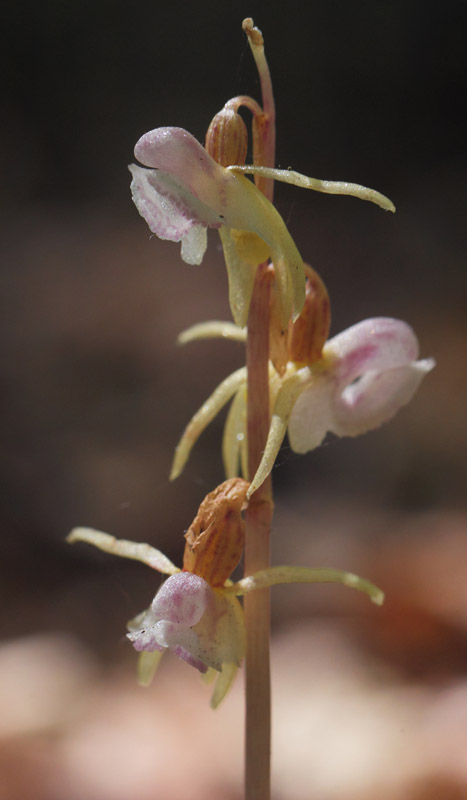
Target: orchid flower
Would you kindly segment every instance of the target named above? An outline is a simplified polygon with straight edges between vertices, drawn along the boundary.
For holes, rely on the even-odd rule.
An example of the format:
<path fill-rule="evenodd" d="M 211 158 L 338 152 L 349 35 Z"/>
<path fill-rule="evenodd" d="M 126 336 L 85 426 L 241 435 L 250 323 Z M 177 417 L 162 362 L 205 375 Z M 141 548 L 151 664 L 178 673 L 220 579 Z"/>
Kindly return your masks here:
<path fill-rule="evenodd" d="M 278 584 L 328 582 L 340 583 L 366 593 L 374 604 L 381 605 L 384 598 L 383 592 L 371 583 L 351 573 L 333 569 L 279 566 L 259 571 L 236 582 L 229 579 L 241 556 L 244 542 L 244 522 L 241 515 L 249 485 L 244 479 L 235 478 L 226 481 L 205 497 L 192 524 L 185 535 L 186 543 L 182 571 L 161 552 L 148 544 L 116 539 L 111 535 L 88 528 L 75 528 L 67 538 L 68 543 L 85 542 L 111 554 L 140 561 L 168 577 L 156 594 L 148 608 L 128 623 L 128 638 L 140 655 L 138 671 L 141 684 L 146 685 L 150 683 L 164 651 L 169 650 L 208 678 L 219 673 L 210 703 L 215 709 L 229 690 L 245 654 L 245 625 L 242 605 L 237 598 L 249 592 Z"/>
<path fill-rule="evenodd" d="M 305 453 L 319 446 L 328 432 L 341 436 L 356 436 L 379 427 L 411 400 L 423 378 L 434 366 L 433 359 L 418 360 L 419 348 L 418 341 L 411 327 L 403 321 L 389 318 L 375 318 L 360 322 L 334 337 L 318 348 L 311 346 L 314 357 L 303 361 L 296 346 L 293 360 L 288 360 L 282 375 L 270 364 L 270 392 L 273 411 L 268 438 L 262 459 L 248 492 L 248 497 L 260 486 L 271 470 L 287 431 L 293 452 Z M 190 421 L 176 449 L 171 475 L 171 480 L 179 476 L 199 435 L 227 402 L 234 397 L 224 429 L 223 456 L 227 477 L 237 474 L 239 461 L 246 476 L 246 367 L 234 373 L 222 382 Z M 232 328 L 228 322 L 194 326 L 178 339 L 184 343 L 194 339 L 216 335 L 239 340 L 241 332 Z M 323 326 L 316 325 L 319 316 L 315 305 L 313 309 L 314 329 L 322 338 Z"/>
<path fill-rule="evenodd" d="M 417 360 L 419 352 L 418 341 L 411 327 L 405 322 L 389 318 L 373 318 L 357 323 L 328 341 L 323 348 L 322 357 L 309 366 L 301 367 L 291 363 L 277 393 L 267 441 L 263 457 L 249 489 L 252 494 L 262 483 L 271 470 L 287 430 L 291 448 L 294 452 L 303 454 L 319 447 L 328 431 L 340 437 L 349 436 L 354 437 L 379 427 L 393 417 L 397 411 L 411 400 L 423 378 L 434 366 L 434 359 Z"/>
<path fill-rule="evenodd" d="M 348 182 L 323 181 L 307 177 L 294 171 L 244 164 L 247 148 L 246 126 L 237 111 L 239 106 L 245 105 L 254 113 L 254 121 L 260 119 L 263 111 L 256 101 L 244 96 L 231 99 L 214 119 L 208 131 L 205 149 L 188 131 L 175 127 L 158 128 L 143 135 L 135 145 L 135 156 L 147 169 L 134 164 L 129 166 L 132 177 L 131 189 L 134 203 L 150 228 L 159 238 L 181 243 L 181 257 L 188 264 L 200 264 L 207 248 L 207 228 L 217 228 L 221 238 L 229 281 L 229 298 L 233 317 L 239 328 L 246 325 L 257 265 L 271 259 L 274 264 L 279 294 L 280 314 L 283 325 L 298 317 L 303 307 L 305 287 L 303 262 L 282 218 L 270 201 L 244 174 L 254 174 L 259 181 L 276 180 L 323 192 L 352 195 L 375 203 L 386 210 L 395 210 L 390 200 L 376 191 Z"/>

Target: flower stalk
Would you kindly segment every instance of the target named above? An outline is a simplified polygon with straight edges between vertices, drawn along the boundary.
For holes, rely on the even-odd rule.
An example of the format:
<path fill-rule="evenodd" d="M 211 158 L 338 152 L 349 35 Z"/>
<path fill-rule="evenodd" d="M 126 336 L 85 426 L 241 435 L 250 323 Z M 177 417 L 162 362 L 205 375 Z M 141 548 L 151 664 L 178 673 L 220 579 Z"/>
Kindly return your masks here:
<path fill-rule="evenodd" d="M 270 664 L 270 590 L 266 588 L 244 597 L 244 605 L 247 636 L 246 646 L 245 701 L 245 800 L 269 800 L 270 794 L 271 705 Z M 247 422 L 249 479 L 254 476 L 260 463 L 268 435 L 270 420 L 269 361 L 269 335 L 270 293 L 272 272 L 265 261 L 257 269 L 249 315 L 246 349 L 247 377 Z M 265 56 L 262 34 L 248 17 L 243 23 L 259 74 L 262 94 L 263 117 L 253 117 L 253 152 L 255 165 L 273 169 L 275 162 L 275 105 L 269 68 Z M 246 532 L 244 562 L 245 576 L 270 567 L 270 534 L 273 511 L 272 481 L 269 475 L 267 480 L 250 498 L 246 514 Z M 256 187 L 272 202 L 274 182 L 267 176 L 255 176 Z"/>
<path fill-rule="evenodd" d="M 268 800 L 270 792 L 271 693 L 270 688 L 270 590 L 266 588 L 245 597 L 244 605 L 247 636 L 246 647 L 245 699 L 246 705 L 245 740 L 245 800 Z M 253 476 L 258 468 L 266 442 L 270 423 L 269 394 L 269 299 L 271 275 L 268 265 L 264 263 L 258 267 L 249 314 L 247 344 L 247 418 L 249 475 Z M 270 567 L 270 532 L 273 509 L 271 476 L 266 480 L 251 497 L 246 512 L 246 533 L 244 559 L 244 576 Z"/>

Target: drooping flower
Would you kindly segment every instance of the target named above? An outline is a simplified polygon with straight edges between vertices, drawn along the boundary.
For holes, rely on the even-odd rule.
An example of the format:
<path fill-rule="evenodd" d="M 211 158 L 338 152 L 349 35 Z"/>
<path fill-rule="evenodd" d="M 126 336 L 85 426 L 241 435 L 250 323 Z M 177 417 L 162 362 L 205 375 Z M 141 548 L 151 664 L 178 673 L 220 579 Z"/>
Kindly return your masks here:
<path fill-rule="evenodd" d="M 242 605 L 237 598 L 251 591 L 283 583 L 337 582 L 366 593 L 374 603 L 381 605 L 384 594 L 371 583 L 353 574 L 332 569 L 280 566 L 263 570 L 234 583 L 229 578 L 242 553 L 244 537 L 244 522 L 241 514 L 249 484 L 238 477 L 225 482 L 207 495 L 186 535 L 183 570 L 179 569 L 161 552 L 147 544 L 118 540 L 107 534 L 87 528 L 76 528 L 68 536 L 68 542 L 86 542 L 112 554 L 140 561 L 161 573 L 169 576 L 156 594 L 149 608 L 128 623 L 128 638 L 140 655 L 138 672 L 141 684 L 149 685 L 164 651 L 169 650 L 202 673 L 218 674 L 211 702 L 212 707 L 217 707 L 229 689 L 245 654 L 245 625 Z"/>
<path fill-rule="evenodd" d="M 305 287 L 303 261 L 281 216 L 269 200 L 244 174 L 253 174 L 261 180 L 277 180 L 322 192 L 347 194 L 371 201 L 385 209 L 395 211 L 392 202 L 374 190 L 346 182 L 320 181 L 291 171 L 233 162 L 232 157 L 242 161 L 246 152 L 240 141 L 245 126 L 237 112 L 238 105 L 247 105 L 258 119 L 262 109 L 251 98 L 239 97 L 229 101 L 217 117 L 223 116 L 223 124 L 214 126 L 208 139 L 210 146 L 206 150 L 188 131 L 175 127 L 157 128 L 143 135 L 135 145 L 135 156 L 146 168 L 134 164 L 129 167 L 132 174 L 131 190 L 134 202 L 152 232 L 160 238 L 181 243 L 181 259 L 190 264 L 200 264 L 206 251 L 208 227 L 218 229 L 221 238 L 229 281 L 229 297 L 233 318 L 240 328 L 246 324 L 257 264 L 272 260 L 279 293 L 279 310 L 283 326 L 298 316 L 303 308 Z M 233 124 L 235 130 L 225 149 L 219 148 L 215 137 L 226 136 Z M 238 119 L 244 127 L 238 129 Z M 220 164 L 211 154 L 222 160 Z"/>
<path fill-rule="evenodd" d="M 136 157 L 147 169 L 134 165 L 129 166 L 133 177 L 131 188 L 134 202 L 152 232 L 160 238 L 182 243 L 181 256 L 189 264 L 201 264 L 207 245 L 207 228 L 216 228 L 220 233 L 228 271 L 231 309 L 236 323 L 243 327 L 246 323 L 256 267 L 260 263 L 271 257 L 276 265 L 284 319 L 299 316 L 304 300 L 304 280 L 302 259 L 279 213 L 251 181 L 216 162 L 199 142 L 188 132 L 179 128 L 157 128 L 142 136 L 134 148 Z"/>
<path fill-rule="evenodd" d="M 414 395 L 422 379 L 435 366 L 432 359 L 418 360 L 419 346 L 414 332 L 407 323 L 391 318 L 375 318 L 360 322 L 329 340 L 316 351 L 310 346 L 309 352 L 314 354 L 309 362 L 289 360 L 281 374 L 270 364 L 270 382 L 272 417 L 268 438 L 261 463 L 251 483 L 248 497 L 260 486 L 271 470 L 287 431 L 292 450 L 304 454 L 320 445 L 328 432 L 341 436 L 356 436 L 379 427 L 394 416 Z M 180 474 L 199 435 L 225 404 L 234 397 L 225 426 L 223 447 L 224 461 L 227 475 L 237 474 L 239 462 L 245 465 L 246 431 L 246 371 L 244 367 L 225 379 L 190 421 L 176 449 L 171 475 L 172 480 Z M 184 342 L 205 335 L 215 335 L 216 329 L 212 324 L 207 332 L 198 325 L 193 336 L 189 331 L 184 334 Z M 218 322 L 217 333 L 230 338 L 230 330 Z M 314 342 L 322 335 L 320 325 L 313 327 Z M 295 337 L 295 356 L 302 351 Z M 237 331 L 231 338 L 240 338 Z"/>

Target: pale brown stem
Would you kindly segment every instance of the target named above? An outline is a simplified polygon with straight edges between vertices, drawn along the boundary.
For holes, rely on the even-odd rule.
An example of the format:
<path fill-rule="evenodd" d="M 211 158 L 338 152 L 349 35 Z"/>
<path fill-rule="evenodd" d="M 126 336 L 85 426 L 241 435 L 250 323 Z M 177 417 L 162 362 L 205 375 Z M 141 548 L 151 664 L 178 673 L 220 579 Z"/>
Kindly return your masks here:
<path fill-rule="evenodd" d="M 254 116 L 253 131 L 254 164 L 257 166 L 274 167 L 275 161 L 275 143 L 276 139 L 275 116 L 275 106 L 271 78 L 269 68 L 264 51 L 264 41 L 260 30 L 254 26 L 252 18 L 246 18 L 243 22 L 243 28 L 247 36 L 258 71 L 261 88 L 263 113 L 262 117 Z M 255 174 L 255 184 L 272 203 L 275 181 Z"/>
<path fill-rule="evenodd" d="M 246 731 L 245 754 L 245 800 L 270 800 L 271 699 L 270 678 L 270 589 L 263 589 L 244 597 L 247 642 L 246 655 Z M 263 262 L 257 270 L 248 319 L 248 330 L 246 350 L 247 364 L 247 415 L 249 476 L 251 480 L 259 466 L 267 439 L 270 421 L 269 396 L 269 326 L 271 269 Z M 275 108 L 270 73 L 264 53 L 264 44 L 261 32 L 255 27 L 252 18 L 243 20 L 243 29 L 247 35 L 260 77 L 263 107 L 263 116 L 253 116 L 253 150 L 255 164 L 273 168 L 275 161 Z M 270 533 L 273 510 L 272 485 L 270 475 L 250 498 L 246 514 L 245 575 L 270 567 Z M 256 185 L 271 202 L 273 195 L 273 180 L 255 177 Z"/>
<path fill-rule="evenodd" d="M 245 794 L 246 800 L 270 800 L 270 763 L 271 709 L 269 652 L 270 646 L 270 589 L 250 593 L 244 600 L 247 641 L 246 664 L 246 713 Z M 254 475 L 261 459 L 267 437 L 270 422 L 268 364 L 269 346 L 269 297 L 271 274 L 266 263 L 258 267 L 248 320 L 247 359 L 247 370 L 249 474 Z M 245 576 L 270 566 L 270 529 L 273 510 L 271 480 L 269 476 L 250 500 L 246 514 Z"/>

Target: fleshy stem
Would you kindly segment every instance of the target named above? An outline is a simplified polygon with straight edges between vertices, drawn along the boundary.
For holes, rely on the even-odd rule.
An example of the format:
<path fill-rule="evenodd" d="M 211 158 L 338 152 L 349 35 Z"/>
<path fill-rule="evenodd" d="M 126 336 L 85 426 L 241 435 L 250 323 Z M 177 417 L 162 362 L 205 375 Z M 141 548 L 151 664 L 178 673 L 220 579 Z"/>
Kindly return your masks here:
<path fill-rule="evenodd" d="M 266 589 L 246 595 L 244 602 L 247 637 L 246 662 L 245 800 L 270 800 L 271 704 L 270 675 L 270 590 Z M 249 314 L 246 350 L 247 368 L 247 404 L 248 464 L 250 480 L 255 473 L 263 453 L 270 423 L 268 366 L 269 356 L 269 301 L 271 273 L 267 263 L 262 263 L 257 270 Z M 270 476 L 251 497 L 246 514 L 246 534 L 244 568 L 246 576 L 270 566 L 270 533 L 273 510 L 272 485 Z M 242 22 L 260 75 L 264 114 L 256 130 L 254 152 L 254 164 L 273 167 L 275 158 L 275 107 L 269 70 L 264 54 L 262 35 L 249 18 Z M 255 177 L 259 189 L 272 201 L 273 181 Z"/>

